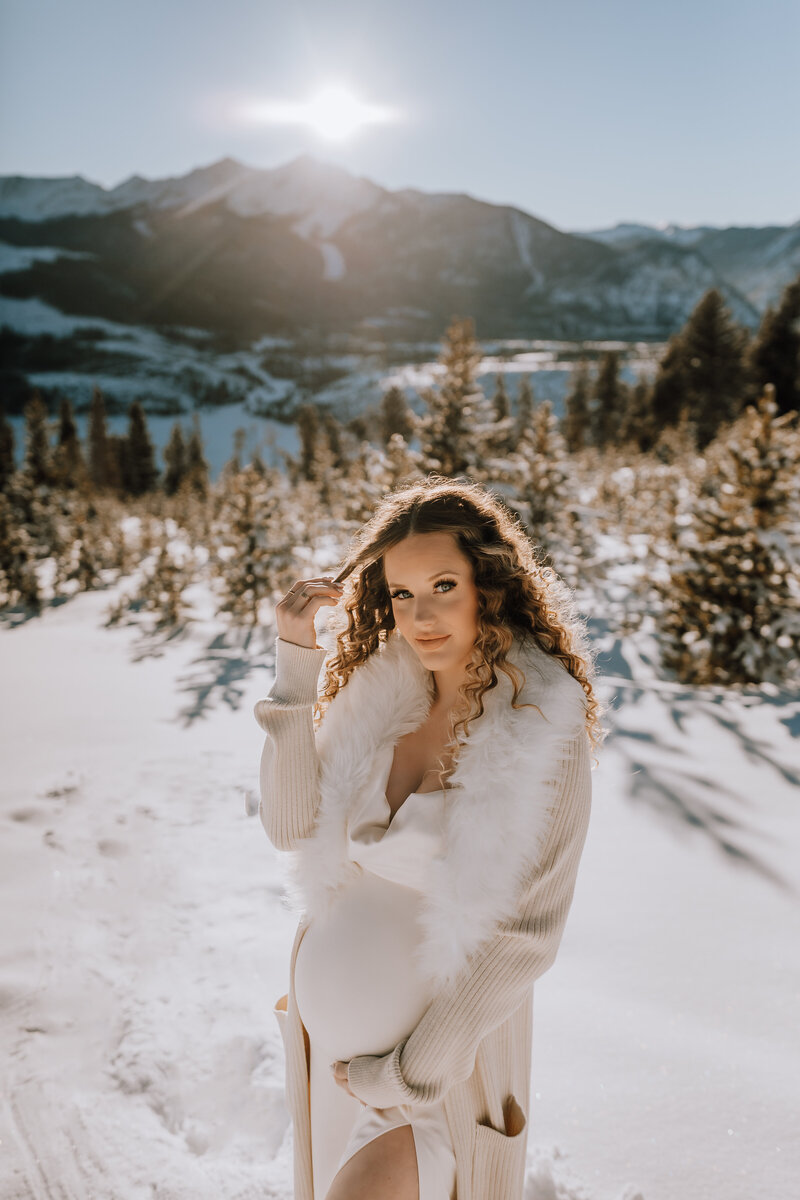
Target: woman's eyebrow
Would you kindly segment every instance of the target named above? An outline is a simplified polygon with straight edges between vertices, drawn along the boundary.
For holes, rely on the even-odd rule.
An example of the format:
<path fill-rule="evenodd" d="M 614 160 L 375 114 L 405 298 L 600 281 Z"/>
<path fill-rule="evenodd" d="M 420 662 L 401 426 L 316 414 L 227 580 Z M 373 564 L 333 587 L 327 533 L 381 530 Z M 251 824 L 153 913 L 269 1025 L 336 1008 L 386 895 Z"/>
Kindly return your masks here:
<path fill-rule="evenodd" d="M 446 573 L 460 576 L 463 572 L 447 567 L 445 567 L 435 572 L 429 576 L 427 581 L 430 581 Z M 393 588 L 405 586 L 397 583 L 387 582 L 388 587 Z"/>

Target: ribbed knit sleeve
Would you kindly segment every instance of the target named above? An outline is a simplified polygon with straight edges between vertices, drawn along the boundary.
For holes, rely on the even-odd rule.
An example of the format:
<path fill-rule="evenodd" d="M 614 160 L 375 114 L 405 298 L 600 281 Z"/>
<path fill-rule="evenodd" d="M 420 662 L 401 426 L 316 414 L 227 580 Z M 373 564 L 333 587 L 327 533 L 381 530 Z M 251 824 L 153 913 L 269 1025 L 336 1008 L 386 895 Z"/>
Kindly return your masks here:
<path fill-rule="evenodd" d="M 384 1108 L 402 1104 L 431 1104 L 439 1101 L 452 1086 L 466 1080 L 473 1072 L 478 1043 L 515 1012 L 535 980 L 553 964 L 562 936 L 574 891 L 579 863 L 588 828 L 591 804 L 591 766 L 588 734 L 584 731 L 567 742 L 559 777 L 562 782 L 552 813 L 552 820 L 539 862 L 525 885 L 515 918 L 499 926 L 494 936 L 477 951 L 457 980 L 437 994 L 411 1034 L 385 1056 L 357 1056 L 348 1062 L 348 1082 L 356 1097 L 375 1108 Z"/>
<path fill-rule="evenodd" d="M 322 647 L 303 647 L 277 637 L 276 642 L 275 682 L 267 697 L 258 701 L 254 708 L 255 719 L 267 735 L 261 755 L 259 816 L 270 840 L 279 850 L 292 850 L 298 842 L 312 833 L 320 800 L 319 783 L 319 767 L 313 722 L 313 707 L 318 696 L 317 681 L 327 651 Z"/>

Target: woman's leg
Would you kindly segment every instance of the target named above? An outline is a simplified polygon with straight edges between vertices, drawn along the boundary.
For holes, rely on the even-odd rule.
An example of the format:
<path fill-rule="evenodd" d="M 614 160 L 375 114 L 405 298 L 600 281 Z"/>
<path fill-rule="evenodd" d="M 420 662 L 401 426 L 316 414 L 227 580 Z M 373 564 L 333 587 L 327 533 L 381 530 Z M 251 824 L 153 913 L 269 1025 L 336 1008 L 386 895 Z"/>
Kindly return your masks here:
<path fill-rule="evenodd" d="M 419 1200 L 419 1185 L 417 1161 L 413 1132 L 410 1124 L 403 1124 L 374 1138 L 348 1159 L 334 1178 L 325 1200 Z"/>

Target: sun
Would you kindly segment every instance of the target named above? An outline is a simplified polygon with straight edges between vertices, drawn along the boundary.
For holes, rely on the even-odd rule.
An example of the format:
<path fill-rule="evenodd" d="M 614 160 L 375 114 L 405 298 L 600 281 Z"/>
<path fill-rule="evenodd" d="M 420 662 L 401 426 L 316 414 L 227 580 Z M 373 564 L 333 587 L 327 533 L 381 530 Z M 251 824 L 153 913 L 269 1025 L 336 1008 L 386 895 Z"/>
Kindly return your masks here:
<path fill-rule="evenodd" d="M 397 119 L 398 114 L 389 108 L 360 100 L 347 85 L 332 83 L 322 87 L 305 101 L 257 101 L 245 106 L 241 114 L 247 122 L 262 124 L 297 124 L 306 126 L 326 141 L 345 141 L 370 125 L 387 123 Z"/>

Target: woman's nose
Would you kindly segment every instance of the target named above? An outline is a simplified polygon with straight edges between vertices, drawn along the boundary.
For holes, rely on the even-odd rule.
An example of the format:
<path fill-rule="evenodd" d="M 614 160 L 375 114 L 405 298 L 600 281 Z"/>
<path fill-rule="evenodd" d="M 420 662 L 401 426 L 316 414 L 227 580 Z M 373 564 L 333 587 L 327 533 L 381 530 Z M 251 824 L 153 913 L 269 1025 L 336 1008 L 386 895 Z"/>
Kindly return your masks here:
<path fill-rule="evenodd" d="M 418 629 L 423 630 L 426 626 L 430 625 L 433 617 L 433 608 L 431 602 L 427 599 L 416 602 L 414 613 L 414 624 Z"/>

